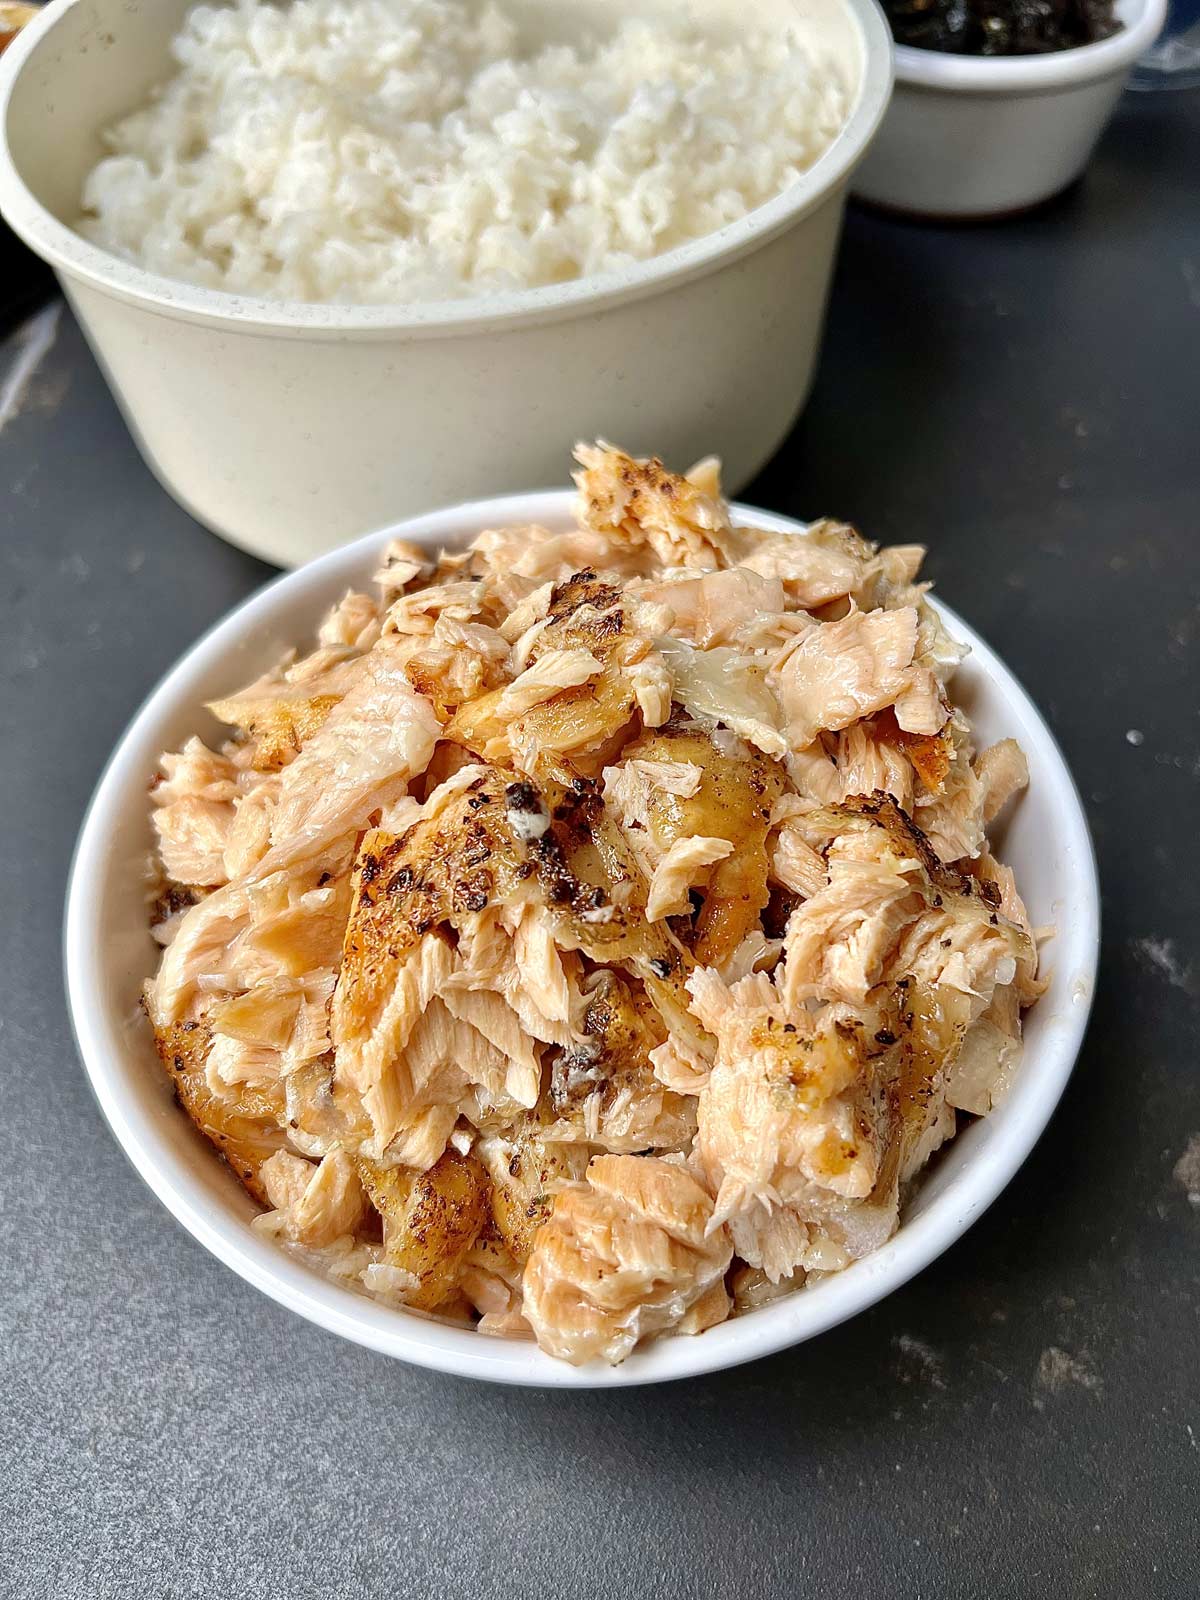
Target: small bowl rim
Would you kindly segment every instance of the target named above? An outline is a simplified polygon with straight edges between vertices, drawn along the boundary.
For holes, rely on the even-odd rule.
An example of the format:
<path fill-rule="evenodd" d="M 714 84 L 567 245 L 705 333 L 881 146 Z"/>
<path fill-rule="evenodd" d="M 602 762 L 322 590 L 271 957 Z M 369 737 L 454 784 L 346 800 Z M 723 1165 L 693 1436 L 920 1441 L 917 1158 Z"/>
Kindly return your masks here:
<path fill-rule="evenodd" d="M 898 43 L 894 46 L 895 82 L 908 87 L 979 94 L 1048 93 L 1099 80 L 1123 72 L 1152 44 L 1164 24 L 1168 0 L 1125 0 L 1117 7 L 1134 13 L 1119 32 L 1094 43 L 1040 55 L 985 57 L 926 50 Z"/>
<path fill-rule="evenodd" d="M 83 1066 L 105 1119 L 136 1170 L 172 1214 L 208 1251 L 269 1297 L 331 1332 L 412 1364 L 465 1377 L 544 1388 L 610 1388 L 669 1381 L 731 1367 L 796 1345 L 867 1309 L 941 1255 L 1002 1192 L 1037 1142 L 1061 1097 L 1081 1046 L 1095 988 L 1099 946 L 1099 888 L 1094 851 L 1080 797 L 1057 743 L 1027 693 L 982 638 L 950 608 L 936 601 L 951 628 L 970 645 L 983 674 L 1004 701 L 1010 725 L 1027 749 L 1040 782 L 1052 787 L 1061 827 L 1055 846 L 1073 862 L 1072 902 L 1054 956 L 1072 972 L 1071 1007 L 1040 1047 L 1034 1075 L 1021 1079 L 996 1116 L 1005 1118 L 996 1139 L 879 1250 L 816 1286 L 696 1337 L 656 1340 L 613 1369 L 596 1363 L 578 1369 L 552 1359 L 526 1341 L 496 1340 L 379 1304 L 326 1280 L 250 1229 L 231 1203 L 216 1209 L 211 1193 L 170 1147 L 145 1099 L 122 1088 L 125 1026 L 105 977 L 103 896 L 95 892 L 132 792 L 140 793 L 162 746 L 160 727 L 186 706 L 198 710 L 198 684 L 270 619 L 308 615 L 314 627 L 320 605 L 361 575 L 389 538 L 403 537 L 430 544 L 458 539 L 470 528 L 536 522 L 559 525 L 569 519 L 572 491 L 549 490 L 468 502 L 376 531 L 277 578 L 243 601 L 190 646 L 137 710 L 104 769 L 83 822 L 68 880 L 64 929 L 64 965 L 69 1014 Z M 778 531 L 802 531 L 803 522 L 737 503 L 734 519 Z"/>
<path fill-rule="evenodd" d="M 892 34 L 877 0 L 838 0 L 858 29 L 863 71 L 851 112 L 826 151 L 794 184 L 738 221 L 629 268 L 552 285 L 454 300 L 360 306 L 266 299 L 198 286 L 153 273 L 93 244 L 58 219 L 35 196 L 19 174 L 8 143 L 8 119 L 15 85 L 38 46 L 82 0 L 66 0 L 45 10 L 22 30 L 0 60 L 0 213 L 30 248 L 56 269 L 107 294 L 174 318 L 278 336 L 368 337 L 391 333 L 412 337 L 456 335 L 541 324 L 634 301 L 698 278 L 764 245 L 807 216 L 847 183 L 882 122 L 893 89 Z"/>

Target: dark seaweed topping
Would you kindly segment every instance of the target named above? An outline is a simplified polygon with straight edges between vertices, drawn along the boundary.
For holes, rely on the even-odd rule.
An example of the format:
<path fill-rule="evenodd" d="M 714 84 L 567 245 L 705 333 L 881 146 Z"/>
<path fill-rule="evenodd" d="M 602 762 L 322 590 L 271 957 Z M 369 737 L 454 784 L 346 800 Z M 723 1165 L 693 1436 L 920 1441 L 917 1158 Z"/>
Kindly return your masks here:
<path fill-rule="evenodd" d="M 947 53 L 989 56 L 1031 55 L 1071 49 L 1110 37 L 1124 26 L 1114 14 L 1114 0 L 882 0 L 897 43 Z"/>

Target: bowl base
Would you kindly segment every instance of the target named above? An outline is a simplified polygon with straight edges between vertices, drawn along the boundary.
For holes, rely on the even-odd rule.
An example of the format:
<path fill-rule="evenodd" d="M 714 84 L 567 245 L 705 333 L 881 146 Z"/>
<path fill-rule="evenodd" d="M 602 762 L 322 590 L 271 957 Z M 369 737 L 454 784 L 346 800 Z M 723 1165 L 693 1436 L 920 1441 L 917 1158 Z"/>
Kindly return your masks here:
<path fill-rule="evenodd" d="M 851 202 L 858 208 L 885 217 L 931 225 L 985 226 L 1037 214 L 1052 207 L 1082 182 L 1083 174 L 1078 174 L 1051 192 L 1036 199 L 1000 209 L 975 212 L 944 212 L 915 209 L 854 194 Z"/>

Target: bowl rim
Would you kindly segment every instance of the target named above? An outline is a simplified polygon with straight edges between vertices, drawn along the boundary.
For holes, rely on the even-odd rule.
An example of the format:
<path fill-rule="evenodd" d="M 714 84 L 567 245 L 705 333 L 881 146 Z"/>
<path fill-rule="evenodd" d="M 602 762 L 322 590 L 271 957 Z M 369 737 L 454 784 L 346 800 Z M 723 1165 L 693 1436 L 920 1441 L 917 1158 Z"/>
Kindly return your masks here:
<path fill-rule="evenodd" d="M 1047 93 L 1089 83 L 1123 72 L 1153 43 L 1165 21 L 1168 0 L 1119 0 L 1118 13 L 1124 13 L 1124 28 L 1109 37 L 1093 43 L 1041 55 L 981 57 L 927 50 L 897 43 L 894 48 L 896 83 L 909 87 L 982 94 Z"/>
<path fill-rule="evenodd" d="M 553 285 L 461 299 L 368 306 L 321 304 L 245 296 L 174 280 L 141 268 L 86 240 L 44 207 L 21 178 L 9 145 L 8 126 L 13 92 L 22 72 L 40 45 L 81 0 L 61 0 L 29 23 L 0 58 L 0 214 L 31 249 L 62 273 L 108 295 L 175 319 L 277 336 L 310 337 L 449 336 L 543 324 L 637 300 L 696 279 L 765 245 L 815 210 L 845 185 L 864 155 L 883 118 L 893 87 L 892 36 L 878 0 L 838 0 L 857 28 L 863 69 L 850 114 L 826 151 L 792 186 L 737 221 L 632 267 Z"/>
<path fill-rule="evenodd" d="M 816 1286 L 698 1336 L 654 1341 L 614 1368 L 595 1363 L 579 1369 L 554 1360 L 526 1341 L 492 1339 L 377 1303 L 320 1277 L 235 1215 L 233 1189 L 229 1207 L 215 1208 L 210 1190 L 189 1170 L 143 1098 L 129 1095 L 121 1085 L 125 1025 L 104 976 L 104 899 L 94 891 L 135 781 L 140 790 L 162 747 L 159 728 L 186 704 L 198 708 L 199 682 L 273 616 L 308 611 L 315 627 L 319 607 L 363 572 L 388 539 L 399 536 L 433 544 L 481 527 L 530 522 L 563 523 L 570 517 L 571 490 L 550 490 L 477 501 L 412 518 L 364 536 L 264 585 L 203 634 L 162 678 L 135 714 L 102 772 L 84 819 L 69 875 L 64 928 L 64 967 L 69 1013 L 80 1057 L 101 1111 L 134 1168 L 179 1222 L 212 1254 L 263 1293 L 320 1326 L 359 1344 L 417 1365 L 465 1377 L 544 1388 L 606 1388 L 669 1381 L 735 1366 L 784 1349 L 830 1329 L 899 1287 L 953 1244 L 1007 1185 L 1039 1139 L 1066 1085 L 1083 1039 L 1095 985 L 1099 945 L 1099 890 L 1095 856 L 1081 800 L 1057 743 L 1024 689 L 986 643 L 950 607 L 935 601 L 951 628 L 969 644 L 985 676 L 1003 697 L 1012 727 L 1030 754 L 1041 783 L 1052 785 L 1061 826 L 1056 846 L 1073 864 L 1073 903 L 1060 923 L 1055 959 L 1072 971 L 1071 1006 L 1039 1050 L 1036 1075 L 1021 1080 L 999 1113 L 1004 1123 L 985 1151 L 874 1253 Z M 734 519 L 785 533 L 806 527 L 792 518 L 734 503 Z"/>

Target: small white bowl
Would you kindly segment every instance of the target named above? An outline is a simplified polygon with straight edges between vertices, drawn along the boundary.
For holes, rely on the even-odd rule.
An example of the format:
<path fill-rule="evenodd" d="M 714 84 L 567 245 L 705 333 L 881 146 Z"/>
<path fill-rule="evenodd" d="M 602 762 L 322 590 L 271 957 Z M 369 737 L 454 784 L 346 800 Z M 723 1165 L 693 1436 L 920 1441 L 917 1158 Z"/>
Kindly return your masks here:
<path fill-rule="evenodd" d="M 1026 1018 L 1024 1059 L 1004 1105 L 960 1134 L 922 1179 L 896 1236 L 875 1254 L 809 1289 L 694 1338 L 670 1337 L 640 1348 L 621 1366 L 573 1368 L 545 1355 L 529 1342 L 497 1340 L 377 1303 L 328 1282 L 249 1228 L 256 1208 L 176 1105 L 137 1001 L 159 953 L 146 929 L 143 869 L 151 841 L 146 789 L 159 755 L 194 733 L 213 739 L 218 727 L 201 706 L 248 681 L 312 634 L 324 611 L 349 587 L 367 587 L 386 539 L 398 535 L 432 548 L 462 543 L 483 527 L 536 522 L 560 528 L 571 525 L 571 493 L 554 491 L 477 502 L 421 517 L 360 540 L 266 586 L 193 646 L 144 704 L 107 765 L 83 826 L 68 889 L 64 960 L 71 1017 L 86 1070 L 109 1125 L 142 1177 L 189 1232 L 242 1277 L 285 1306 L 346 1338 L 418 1365 L 496 1382 L 563 1387 L 619 1386 L 668 1380 L 736 1365 L 813 1337 L 879 1300 L 948 1248 L 1008 1183 L 1043 1130 L 1064 1088 L 1083 1036 L 1096 974 L 1100 902 L 1094 858 L 1080 799 L 1059 750 L 1032 702 L 990 648 L 947 608 L 941 607 L 953 632 L 973 648 L 955 683 L 983 742 L 1015 735 L 1028 756 L 1032 786 L 1016 807 L 1003 844 L 1036 924 L 1052 924 L 1059 930 L 1046 955 L 1052 975 L 1049 991 Z M 735 506 L 736 520 L 796 532 L 801 525 L 781 516 Z"/>
<path fill-rule="evenodd" d="M 358 308 L 251 299 L 163 279 L 94 246 L 74 231 L 83 178 L 102 154 L 99 131 L 139 103 L 168 71 L 168 44 L 191 0 L 59 0 L 21 34 L 0 63 L 0 210 L 16 233 L 54 267 L 149 467 L 176 499 L 211 529 L 268 560 L 291 566 L 394 518 L 475 494 L 558 482 L 563 452 L 577 439 L 618 435 L 624 448 L 686 462 L 706 450 L 722 454 L 731 491 L 750 479 L 789 430 L 812 382 L 848 180 L 879 125 L 891 91 L 891 39 L 875 0 L 757 0 L 756 23 L 810 29 L 851 87 L 849 120 L 825 154 L 783 194 L 715 233 L 629 269 L 549 287 L 452 302 Z M 577 20 L 609 25 L 622 12 L 679 14 L 675 0 L 512 0 L 508 7 L 568 29 Z M 741 25 L 738 0 L 688 0 L 687 14 L 724 37 Z"/>
<path fill-rule="evenodd" d="M 853 182 L 855 196 L 886 207 L 933 218 L 993 217 L 1029 208 L 1061 191 L 1082 174 L 1137 58 L 1154 42 L 1164 22 L 1167 0 L 1117 0 L 1116 13 L 1125 26 L 1120 32 L 1096 44 L 1035 56 L 977 57 L 895 46 L 895 92 L 880 133 Z"/>

